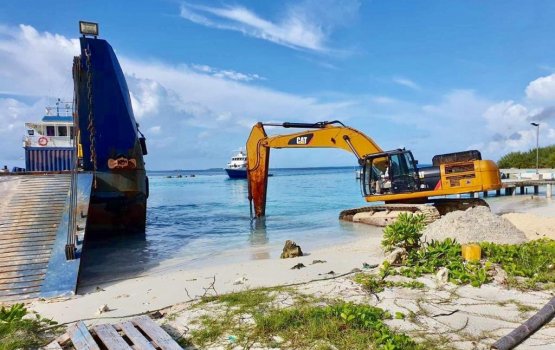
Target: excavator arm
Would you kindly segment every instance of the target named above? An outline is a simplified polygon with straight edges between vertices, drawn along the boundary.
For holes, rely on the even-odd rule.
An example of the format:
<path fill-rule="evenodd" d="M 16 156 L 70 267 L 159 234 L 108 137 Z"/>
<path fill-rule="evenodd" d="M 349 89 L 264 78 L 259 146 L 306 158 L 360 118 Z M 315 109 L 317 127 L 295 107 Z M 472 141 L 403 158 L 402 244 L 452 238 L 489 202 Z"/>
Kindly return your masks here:
<path fill-rule="evenodd" d="M 369 137 L 357 130 L 346 126 L 336 120 L 332 122 L 322 122 L 313 124 L 301 123 L 266 124 L 260 123 L 254 124 L 246 145 L 247 155 L 247 170 L 249 197 L 251 208 L 251 216 L 253 216 L 253 203 L 254 205 L 254 217 L 261 217 L 265 215 L 266 198 L 270 152 L 270 148 L 338 148 L 353 153 L 361 165 L 367 155 L 383 152 L 381 148 Z M 267 136 L 264 126 L 277 126 L 287 128 L 302 128 L 309 129 L 301 132 L 284 135 Z"/>

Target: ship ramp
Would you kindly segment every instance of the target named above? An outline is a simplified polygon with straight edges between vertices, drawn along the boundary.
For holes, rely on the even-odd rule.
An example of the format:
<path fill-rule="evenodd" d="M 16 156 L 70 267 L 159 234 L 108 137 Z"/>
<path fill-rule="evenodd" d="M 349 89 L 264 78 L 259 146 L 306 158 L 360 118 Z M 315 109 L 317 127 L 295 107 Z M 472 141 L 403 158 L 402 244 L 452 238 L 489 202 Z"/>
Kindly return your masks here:
<path fill-rule="evenodd" d="M 8 175 L 0 176 L 0 303 L 42 297 L 51 297 L 74 294 L 76 288 L 82 247 L 85 236 L 88 207 L 92 183 L 92 173 L 63 173 L 59 174 L 38 174 Z"/>

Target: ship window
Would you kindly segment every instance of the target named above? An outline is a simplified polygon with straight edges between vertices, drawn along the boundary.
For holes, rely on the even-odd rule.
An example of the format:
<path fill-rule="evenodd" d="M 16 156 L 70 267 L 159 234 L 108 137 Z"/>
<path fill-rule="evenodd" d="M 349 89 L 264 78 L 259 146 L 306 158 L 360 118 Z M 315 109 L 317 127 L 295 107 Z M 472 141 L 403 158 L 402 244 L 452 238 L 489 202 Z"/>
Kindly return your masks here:
<path fill-rule="evenodd" d="M 46 128 L 46 135 L 49 136 L 55 136 L 55 127 L 51 125 L 47 125 Z"/>
<path fill-rule="evenodd" d="M 58 136 L 67 136 L 67 127 L 65 126 L 58 126 Z"/>
<path fill-rule="evenodd" d="M 27 130 L 28 135 L 33 136 L 34 134 L 34 130 Z"/>

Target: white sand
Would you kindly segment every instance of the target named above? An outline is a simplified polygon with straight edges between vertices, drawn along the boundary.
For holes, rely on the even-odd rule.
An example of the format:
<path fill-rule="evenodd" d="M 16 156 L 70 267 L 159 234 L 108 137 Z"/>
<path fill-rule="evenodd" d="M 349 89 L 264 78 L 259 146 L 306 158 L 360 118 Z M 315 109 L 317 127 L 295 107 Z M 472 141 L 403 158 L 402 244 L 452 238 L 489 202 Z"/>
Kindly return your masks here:
<path fill-rule="evenodd" d="M 327 273 L 333 271 L 337 274 L 347 273 L 356 268 L 362 269 L 362 263 L 377 264 L 382 261 L 383 255 L 380 244 L 382 236 L 372 235 L 373 236 L 341 245 L 335 245 L 327 248 L 306 252 L 309 255 L 297 258 L 254 260 L 236 264 L 219 265 L 196 269 L 174 271 L 159 275 L 142 277 L 99 286 L 103 290 L 64 300 L 36 301 L 30 307 L 45 317 L 52 318 L 60 323 L 84 319 L 108 317 L 123 317 L 134 314 L 155 310 L 188 301 L 192 298 L 203 295 L 215 277 L 215 289 L 219 294 L 258 287 L 297 283 L 333 276 Z M 97 315 L 97 308 L 105 303 L 112 311 Z M 306 267 L 299 270 L 290 268 L 299 263 L 303 263 Z M 325 260 L 326 263 L 311 264 L 314 260 Z M 245 282 L 241 284 L 233 284 L 240 279 Z M 207 295 L 213 295 L 214 290 L 210 290 Z M 303 247 L 303 241 L 296 242 Z"/>
<path fill-rule="evenodd" d="M 523 232 L 524 232 L 528 239 L 531 240 L 546 238 L 555 239 L 555 217 L 549 217 L 528 213 L 510 213 L 502 216 L 508 220 L 516 227 Z"/>

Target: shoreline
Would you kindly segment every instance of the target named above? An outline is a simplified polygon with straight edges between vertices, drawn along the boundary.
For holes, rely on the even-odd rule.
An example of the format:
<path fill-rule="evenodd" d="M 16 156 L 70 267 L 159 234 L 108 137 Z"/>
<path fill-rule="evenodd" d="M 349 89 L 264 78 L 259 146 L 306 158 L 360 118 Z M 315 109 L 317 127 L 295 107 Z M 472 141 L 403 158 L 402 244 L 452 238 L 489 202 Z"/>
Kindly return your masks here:
<path fill-rule="evenodd" d="M 132 314 L 149 312 L 189 301 L 197 296 L 202 296 L 214 281 L 213 289 L 219 294 L 261 287 L 267 287 L 306 282 L 320 279 L 324 280 L 334 276 L 330 271 L 338 275 L 349 273 L 355 268 L 362 269 L 363 263 L 378 264 L 382 262 L 384 256 L 381 247 L 381 235 L 372 235 L 341 244 L 306 252 L 306 256 L 287 259 L 272 258 L 225 264 L 193 269 L 182 269 L 156 275 L 152 275 L 88 286 L 82 290 L 83 294 L 70 297 L 41 301 L 33 301 L 29 307 L 44 317 L 51 318 L 61 323 L 93 318 L 100 320 L 104 317 L 125 317 Z M 106 303 L 111 311 L 98 315 L 96 310 Z M 298 263 L 304 264 L 306 268 L 290 269 Z M 313 260 L 321 260 L 327 262 L 313 264 Z"/>

